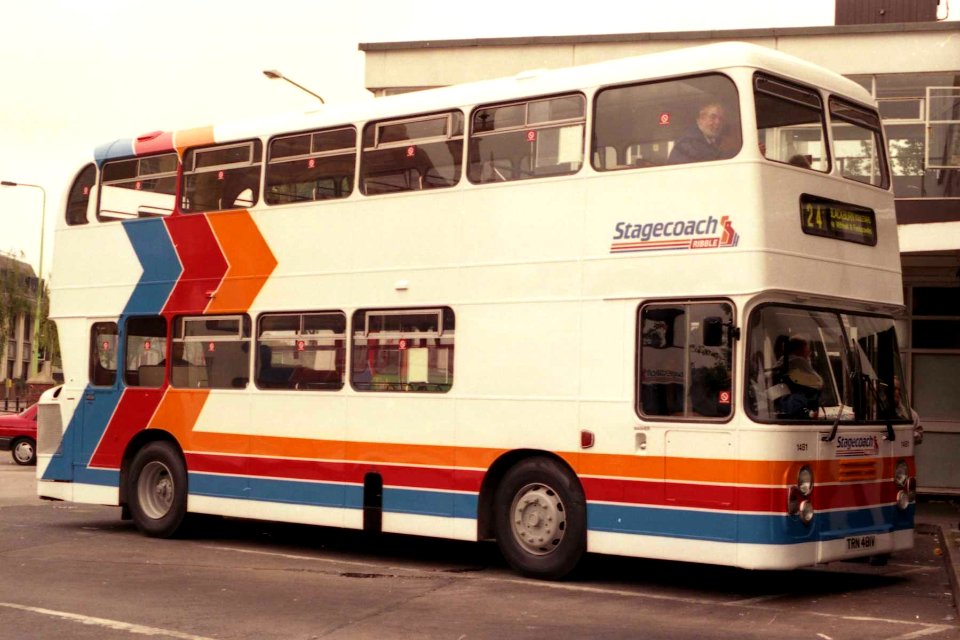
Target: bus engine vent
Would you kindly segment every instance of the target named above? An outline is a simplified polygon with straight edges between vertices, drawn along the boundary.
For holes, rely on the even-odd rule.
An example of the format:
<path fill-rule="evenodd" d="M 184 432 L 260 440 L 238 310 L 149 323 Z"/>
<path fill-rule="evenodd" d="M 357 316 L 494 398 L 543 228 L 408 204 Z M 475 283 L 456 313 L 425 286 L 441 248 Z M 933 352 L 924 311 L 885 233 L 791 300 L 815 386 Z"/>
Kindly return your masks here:
<path fill-rule="evenodd" d="M 56 455 L 62 452 L 63 427 L 59 404 L 47 404 L 38 406 L 38 437 L 37 448 L 39 454 L 51 454 Z"/>
<path fill-rule="evenodd" d="M 875 480 L 879 477 L 878 473 L 877 462 L 874 460 L 842 460 L 839 466 L 839 480 L 843 482 L 866 481 Z"/>

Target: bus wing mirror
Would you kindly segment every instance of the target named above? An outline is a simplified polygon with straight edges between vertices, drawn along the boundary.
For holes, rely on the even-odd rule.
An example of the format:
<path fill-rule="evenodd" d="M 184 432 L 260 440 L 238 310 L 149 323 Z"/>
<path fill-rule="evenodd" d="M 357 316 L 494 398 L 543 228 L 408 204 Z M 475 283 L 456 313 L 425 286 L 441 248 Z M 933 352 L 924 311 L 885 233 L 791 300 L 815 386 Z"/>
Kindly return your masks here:
<path fill-rule="evenodd" d="M 713 347 L 718 347 L 723 345 L 723 335 L 724 323 L 722 318 L 718 317 L 706 317 L 703 322 L 703 342 L 704 346 Z"/>

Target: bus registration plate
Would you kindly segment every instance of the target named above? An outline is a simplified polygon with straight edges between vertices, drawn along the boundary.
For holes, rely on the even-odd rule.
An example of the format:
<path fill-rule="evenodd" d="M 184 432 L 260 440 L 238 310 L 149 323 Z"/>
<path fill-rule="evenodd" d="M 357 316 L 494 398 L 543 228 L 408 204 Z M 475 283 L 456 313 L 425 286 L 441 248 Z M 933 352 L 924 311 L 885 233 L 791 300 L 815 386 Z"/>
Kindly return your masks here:
<path fill-rule="evenodd" d="M 865 535 L 863 536 L 854 536 L 846 538 L 846 550 L 849 552 L 854 552 L 864 550 L 868 550 L 876 547 L 876 535 Z"/>

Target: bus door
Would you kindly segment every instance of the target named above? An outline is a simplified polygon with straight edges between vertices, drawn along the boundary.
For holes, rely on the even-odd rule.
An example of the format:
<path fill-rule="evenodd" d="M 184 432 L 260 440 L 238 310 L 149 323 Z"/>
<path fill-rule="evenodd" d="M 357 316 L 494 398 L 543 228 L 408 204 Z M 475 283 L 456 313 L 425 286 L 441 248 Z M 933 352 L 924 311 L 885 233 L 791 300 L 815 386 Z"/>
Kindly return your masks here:
<path fill-rule="evenodd" d="M 118 323 L 114 321 L 93 322 L 91 329 L 89 382 L 79 400 L 78 409 L 80 429 L 73 438 L 74 455 L 73 462 L 75 479 L 80 480 L 90 461 L 102 437 L 118 403 L 122 390 L 119 378 L 120 364 Z"/>

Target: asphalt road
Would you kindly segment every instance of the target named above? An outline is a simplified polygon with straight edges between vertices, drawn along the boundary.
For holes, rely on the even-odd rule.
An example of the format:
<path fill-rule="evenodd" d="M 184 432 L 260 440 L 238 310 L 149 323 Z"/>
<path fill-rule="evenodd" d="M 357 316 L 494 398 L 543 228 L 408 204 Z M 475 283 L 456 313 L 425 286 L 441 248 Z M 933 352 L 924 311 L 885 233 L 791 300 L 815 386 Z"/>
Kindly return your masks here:
<path fill-rule="evenodd" d="M 694 564 L 589 556 L 576 579 L 555 584 L 519 578 L 506 567 L 494 546 L 399 536 L 367 536 L 358 532 L 227 519 L 206 519 L 199 535 L 187 540 L 156 540 L 141 536 L 130 523 L 120 521 L 118 508 L 38 501 L 34 496 L 33 468 L 15 467 L 5 455 L 0 461 L 0 639 L 43 638 L 310 638 L 354 639 L 595 638 L 693 639 L 734 638 L 896 640 L 960 638 L 960 629 L 935 538 L 918 534 L 915 550 L 894 557 L 886 567 L 844 563 L 789 572 L 754 572 Z"/>

